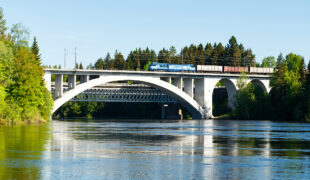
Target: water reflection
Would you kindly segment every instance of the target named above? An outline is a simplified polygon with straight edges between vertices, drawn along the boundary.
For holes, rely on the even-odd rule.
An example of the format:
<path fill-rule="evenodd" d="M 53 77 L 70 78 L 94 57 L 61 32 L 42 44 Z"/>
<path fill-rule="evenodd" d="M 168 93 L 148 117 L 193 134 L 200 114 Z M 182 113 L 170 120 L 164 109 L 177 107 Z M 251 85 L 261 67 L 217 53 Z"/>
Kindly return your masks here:
<path fill-rule="evenodd" d="M 53 144 L 50 151 L 45 154 L 50 159 L 58 159 L 62 163 L 49 165 L 50 169 L 45 171 L 47 177 L 54 177 L 58 174 L 67 175 L 76 175 L 84 177 L 93 177 L 102 176 L 106 178 L 160 179 L 180 177 L 185 179 L 198 178 L 234 178 L 252 177 L 257 179 L 278 177 L 291 178 L 301 173 L 309 177 L 309 157 L 310 125 L 275 123 L 264 121 L 259 122 L 249 121 L 201 121 L 165 122 L 94 122 L 90 123 L 76 122 L 63 122 L 55 121 L 53 125 L 55 130 Z M 88 173 L 87 168 L 95 173 Z M 71 166 L 69 170 L 66 165 Z"/>
<path fill-rule="evenodd" d="M 41 179 L 42 175 L 41 170 L 43 166 L 42 157 L 45 145 L 46 140 L 50 137 L 49 131 L 49 127 L 46 125 L 42 125 L 40 126 L 30 126 L 0 127 L 0 179 Z"/>
<path fill-rule="evenodd" d="M 0 179 L 229 179 L 310 179 L 310 124 L 286 123 L 263 121 L 180 121 L 98 121 L 86 122 L 82 121 L 54 121 L 48 126 L 6 127 L 0 127 Z"/>

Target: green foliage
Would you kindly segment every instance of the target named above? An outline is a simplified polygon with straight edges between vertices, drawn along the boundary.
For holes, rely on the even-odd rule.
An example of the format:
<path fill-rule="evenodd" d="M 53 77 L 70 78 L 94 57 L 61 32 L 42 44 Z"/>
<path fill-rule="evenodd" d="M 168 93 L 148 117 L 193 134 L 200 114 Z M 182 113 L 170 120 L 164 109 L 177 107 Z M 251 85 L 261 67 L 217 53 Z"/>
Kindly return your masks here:
<path fill-rule="evenodd" d="M 11 29 L 11 35 L 16 46 L 19 47 L 28 47 L 28 43 L 30 32 L 27 28 L 25 28 L 22 24 L 18 23 L 19 24 L 14 24 Z"/>
<path fill-rule="evenodd" d="M 145 64 L 145 65 L 143 69 L 145 70 L 143 71 L 148 71 L 148 69 L 150 65 L 152 62 L 150 61 L 149 60 L 147 64 Z"/>
<path fill-rule="evenodd" d="M 259 86 L 255 86 L 251 83 L 247 83 L 248 79 L 245 75 L 244 75 L 239 78 L 237 82 L 238 90 L 236 93 L 234 102 L 234 106 L 233 115 L 235 118 L 242 119 L 255 119 L 259 120 L 266 119 L 271 119 L 273 110 L 271 105 L 270 98 L 267 92 L 266 92 Z"/>
<path fill-rule="evenodd" d="M 295 120 L 304 120 L 305 109 L 304 100 L 304 95 L 308 93 L 304 91 L 304 65 L 304 61 L 302 57 L 298 55 L 290 53 L 286 57 L 286 59 L 283 58 L 282 54 L 280 54 L 277 60 L 277 64 L 276 66 L 277 70 L 273 74 L 270 81 L 270 85 L 272 88 L 271 92 L 270 92 L 272 104 L 275 108 L 276 119 Z"/>
<path fill-rule="evenodd" d="M 0 13 L 0 27 L 3 33 L 0 42 L 0 121 L 11 124 L 22 122 L 46 121 L 50 118 L 53 105 L 53 101 L 50 93 L 45 86 L 43 77 L 44 73 L 41 65 L 41 61 L 39 53 L 39 48 L 35 37 L 31 48 L 28 47 L 28 43 L 29 31 L 20 24 L 12 25 L 11 34 L 5 34 L 5 28 L 1 27 L 4 23 L 2 10 Z"/>
<path fill-rule="evenodd" d="M 274 56 L 267 56 L 269 57 L 265 57 L 262 62 L 261 67 L 265 67 L 274 68 L 276 67 L 276 63 L 275 58 Z"/>

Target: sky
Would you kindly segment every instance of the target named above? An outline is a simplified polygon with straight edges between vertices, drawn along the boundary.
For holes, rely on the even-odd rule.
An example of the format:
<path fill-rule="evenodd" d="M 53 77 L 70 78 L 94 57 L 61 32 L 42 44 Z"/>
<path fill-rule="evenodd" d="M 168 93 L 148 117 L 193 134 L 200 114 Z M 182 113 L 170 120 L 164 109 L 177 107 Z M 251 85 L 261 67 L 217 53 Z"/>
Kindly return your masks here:
<path fill-rule="evenodd" d="M 0 5 L 3 9 L 8 28 L 14 24 L 21 23 L 31 31 L 30 45 L 34 35 L 37 38 L 44 65 L 59 65 L 64 66 L 64 49 L 67 49 L 67 68 L 74 67 L 74 50 L 77 46 L 77 61 L 82 62 L 84 66 L 95 62 L 98 58 L 104 57 L 109 51 L 113 56 L 116 50 L 127 56 L 130 51 L 140 47 L 144 48 L 149 47 L 157 52 L 163 48 L 168 48 L 173 45 L 180 52 L 181 48 L 192 44 L 222 42 L 225 46 L 232 35 L 237 38 L 238 42 L 243 44 L 245 48 L 251 48 L 256 56 L 256 61 L 260 62 L 264 57 L 271 56 L 277 57 L 281 52 L 285 55 L 292 52 L 303 56 L 307 62 L 310 58 L 310 0 L 194 0 L 112 0 L 26 0 L 0 0 Z"/>

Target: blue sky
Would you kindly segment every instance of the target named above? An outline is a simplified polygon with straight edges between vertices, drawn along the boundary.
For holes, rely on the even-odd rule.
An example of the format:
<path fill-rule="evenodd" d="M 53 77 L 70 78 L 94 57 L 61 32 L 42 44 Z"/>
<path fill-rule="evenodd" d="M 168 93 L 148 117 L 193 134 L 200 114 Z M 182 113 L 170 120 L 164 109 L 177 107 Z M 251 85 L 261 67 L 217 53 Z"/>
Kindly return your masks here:
<path fill-rule="evenodd" d="M 168 48 L 172 45 L 176 47 L 178 51 L 186 45 L 212 42 L 221 42 L 226 45 L 229 38 L 233 35 L 247 48 L 251 48 L 256 55 L 256 61 L 260 62 L 266 56 L 277 56 L 281 51 L 284 55 L 292 51 L 305 57 L 307 62 L 310 58 L 310 0 L 219 0 L 215 1 L 203 0 L 186 1 L 182 0 L 122 0 L 87 0 L 44 0 L 0 0 L 0 6 L 3 8 L 8 27 L 20 22 L 31 31 L 31 37 L 36 36 L 38 40 L 44 64 L 53 65 L 63 64 L 65 47 L 68 51 L 67 60 L 67 67 L 73 67 L 74 61 L 74 47 L 77 47 L 78 61 L 86 65 L 94 62 L 100 57 L 104 57 L 108 51 L 113 55 L 116 49 L 123 53 L 126 57 L 129 51 L 139 47 L 144 48 L 148 46 L 157 51 L 163 47 Z"/>

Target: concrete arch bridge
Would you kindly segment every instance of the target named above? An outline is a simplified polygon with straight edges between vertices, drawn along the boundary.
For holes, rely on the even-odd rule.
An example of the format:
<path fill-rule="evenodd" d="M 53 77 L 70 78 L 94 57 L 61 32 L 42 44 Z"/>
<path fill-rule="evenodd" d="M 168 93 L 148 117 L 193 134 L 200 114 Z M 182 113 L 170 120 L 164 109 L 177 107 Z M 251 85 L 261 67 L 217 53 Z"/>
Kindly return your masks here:
<path fill-rule="evenodd" d="M 238 74 L 227 74 L 205 73 L 194 73 L 172 72 L 160 72 L 138 71 L 101 70 L 86 70 L 64 69 L 44 69 L 46 85 L 49 90 L 52 90 L 52 83 L 55 86 L 54 104 L 53 113 L 64 104 L 81 93 L 94 87 L 107 83 L 125 81 L 132 81 L 148 85 L 165 93 L 173 98 L 191 113 L 193 119 L 206 119 L 212 117 L 212 96 L 214 88 L 219 81 L 222 81 L 227 90 L 228 98 L 228 104 L 229 108 L 233 108 L 233 99 L 237 89 L 237 79 L 242 75 Z M 265 75 L 249 74 L 249 78 L 248 81 L 253 83 L 256 86 L 261 86 L 268 94 L 270 90 L 269 83 L 269 76 Z M 68 90 L 64 92 L 64 83 L 63 79 L 66 74 L 68 78 Z M 52 82 L 52 75 L 55 75 L 55 80 Z M 79 79 L 79 83 L 77 83 L 77 79 Z"/>

